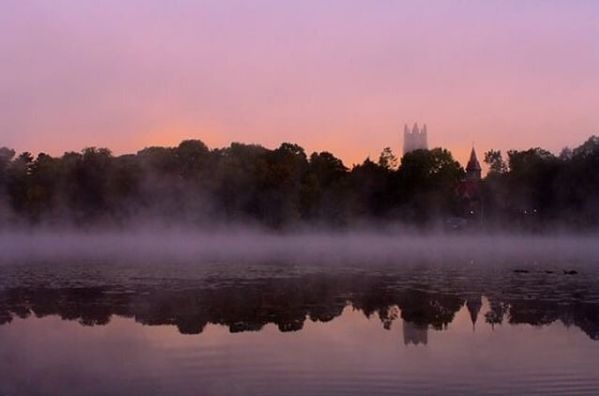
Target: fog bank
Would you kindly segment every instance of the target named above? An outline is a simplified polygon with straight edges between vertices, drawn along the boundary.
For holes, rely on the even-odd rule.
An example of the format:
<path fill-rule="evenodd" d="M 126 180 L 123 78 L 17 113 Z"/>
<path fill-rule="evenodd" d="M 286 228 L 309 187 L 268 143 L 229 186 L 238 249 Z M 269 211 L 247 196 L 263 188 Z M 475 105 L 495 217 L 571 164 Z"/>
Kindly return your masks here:
<path fill-rule="evenodd" d="M 382 233 L 372 232 L 303 232 L 284 234 L 244 229 L 232 230 L 219 230 L 214 232 L 173 230 L 102 232 L 81 233 L 68 231 L 54 232 L 26 232 L 0 233 L 1 262 L 17 262 L 25 260 L 46 260 L 88 258 L 92 259 L 153 261 L 157 260 L 216 261 L 279 261 L 325 263 L 362 262 L 366 263 L 385 262 L 404 262 L 410 260 L 450 260 L 455 259 L 485 261 L 509 260 L 513 258 L 536 260 L 575 260 L 594 261 L 599 259 L 599 246 L 596 235 L 566 235 L 538 236 L 507 234 L 478 236 L 435 233 L 422 234 L 399 232 Z"/>

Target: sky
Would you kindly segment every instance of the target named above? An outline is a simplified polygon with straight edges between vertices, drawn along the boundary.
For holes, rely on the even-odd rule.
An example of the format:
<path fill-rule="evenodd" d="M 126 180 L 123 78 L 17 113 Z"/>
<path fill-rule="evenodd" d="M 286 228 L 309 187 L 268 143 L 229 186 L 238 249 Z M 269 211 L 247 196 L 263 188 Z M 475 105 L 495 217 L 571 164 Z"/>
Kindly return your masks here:
<path fill-rule="evenodd" d="M 205 0 L 0 0 L 0 144 L 20 151 L 45 152 L 56 155 L 90 146 L 110 147 L 116 154 L 135 152 L 150 145 L 174 145 L 186 138 L 202 139 L 209 147 L 228 146 L 231 142 L 258 143 L 274 149 L 282 142 L 298 143 L 309 151 L 330 151 L 342 158 L 346 164 L 358 163 L 367 157 L 375 158 L 386 145 L 401 153 L 403 126 L 415 122 L 428 124 L 429 145 L 447 147 L 463 162 L 474 144 L 480 153 L 492 148 L 504 150 L 541 146 L 557 153 L 564 146 L 576 146 L 599 131 L 599 1 L 571 0 L 436 1 L 348 0 Z"/>

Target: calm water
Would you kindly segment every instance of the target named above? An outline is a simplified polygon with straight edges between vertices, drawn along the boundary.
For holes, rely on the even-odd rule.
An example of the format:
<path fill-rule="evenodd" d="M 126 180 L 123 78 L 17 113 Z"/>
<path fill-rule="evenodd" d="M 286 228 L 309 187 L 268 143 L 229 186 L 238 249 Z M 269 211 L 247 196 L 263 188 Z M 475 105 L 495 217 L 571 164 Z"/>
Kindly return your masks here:
<path fill-rule="evenodd" d="M 378 265 L 360 263 L 335 265 L 280 262 L 260 263 L 120 262 L 60 261 L 2 264 L 0 284 L 0 395 L 255 395 L 502 394 L 599 394 L 599 265 L 589 261 L 432 262 L 389 262 Z"/>

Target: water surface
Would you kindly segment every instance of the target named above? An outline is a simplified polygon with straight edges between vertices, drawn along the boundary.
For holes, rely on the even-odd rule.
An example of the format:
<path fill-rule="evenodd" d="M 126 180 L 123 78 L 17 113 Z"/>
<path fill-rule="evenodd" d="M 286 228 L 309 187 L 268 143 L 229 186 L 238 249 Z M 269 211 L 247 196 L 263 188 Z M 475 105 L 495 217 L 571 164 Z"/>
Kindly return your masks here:
<path fill-rule="evenodd" d="M 444 261 L 417 260 L 334 264 L 279 261 L 247 262 L 166 261 L 36 260 L 3 264 L 0 286 L 0 395 L 119 395 L 142 394 L 266 395 L 473 394 L 599 394 L 599 277 L 597 263 L 587 260 L 511 260 L 482 262 L 476 260 Z"/>

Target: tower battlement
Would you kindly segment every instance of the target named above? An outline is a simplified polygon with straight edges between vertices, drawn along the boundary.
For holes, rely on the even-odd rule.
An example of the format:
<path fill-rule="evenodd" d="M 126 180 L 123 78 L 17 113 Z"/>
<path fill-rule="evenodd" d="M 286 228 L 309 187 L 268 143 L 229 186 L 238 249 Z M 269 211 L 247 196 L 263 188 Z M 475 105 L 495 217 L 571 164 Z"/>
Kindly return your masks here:
<path fill-rule="evenodd" d="M 404 138 L 403 153 L 404 155 L 412 151 L 422 149 L 428 149 L 427 134 L 427 127 L 425 123 L 420 130 L 416 122 L 411 130 L 406 124 L 404 127 Z"/>

